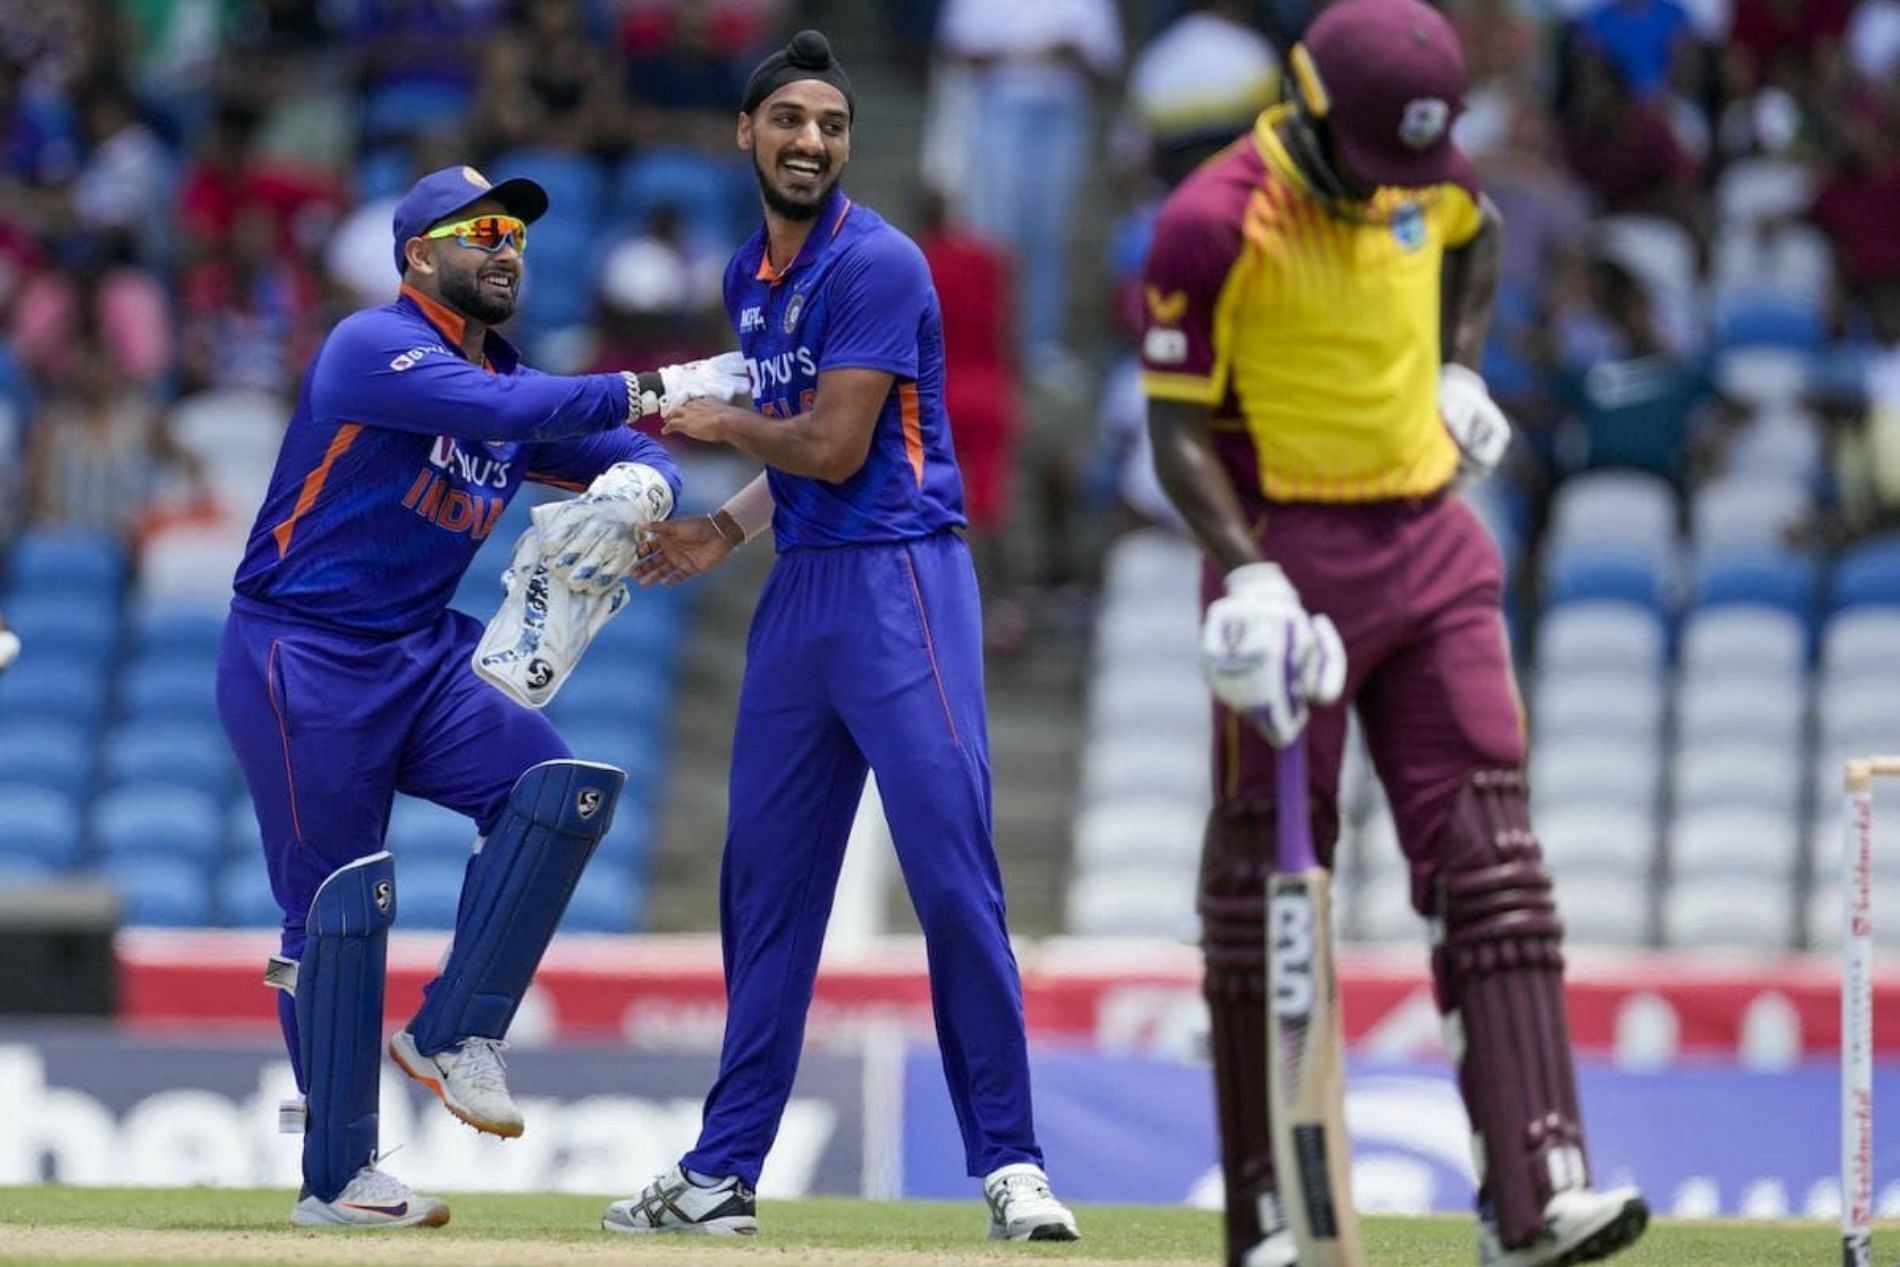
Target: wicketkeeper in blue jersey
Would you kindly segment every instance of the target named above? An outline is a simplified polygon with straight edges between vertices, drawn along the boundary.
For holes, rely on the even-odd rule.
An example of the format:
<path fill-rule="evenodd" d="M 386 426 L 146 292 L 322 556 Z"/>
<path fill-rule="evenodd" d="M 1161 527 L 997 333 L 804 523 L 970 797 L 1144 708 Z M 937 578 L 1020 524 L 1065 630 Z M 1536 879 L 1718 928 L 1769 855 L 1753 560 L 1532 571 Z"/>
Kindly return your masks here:
<path fill-rule="evenodd" d="M 836 880 L 868 770 L 875 770 L 902 869 L 925 936 L 943 1065 L 972 1176 L 982 1176 L 993 1238 L 1074 1240 L 1075 1218 L 1051 1193 L 1034 1132 L 1018 970 L 1009 945 L 993 838 L 978 598 L 944 399 L 942 330 L 936 295 L 922 255 L 907 237 L 837 187 L 849 152 L 854 109 L 850 84 L 821 34 L 803 31 L 751 75 L 737 124 L 738 143 L 754 161 L 766 222 L 728 265 L 724 296 L 751 372 L 755 411 L 701 401 L 667 412 L 667 431 L 736 448 L 766 463 L 766 473 L 715 514 L 658 525 L 642 583 L 672 582 L 708 569 L 769 523 L 780 554 L 753 619 L 736 726 L 721 893 L 721 922 L 729 1008 L 719 1076 L 708 1097 L 698 1146 L 635 1198 L 613 1204 L 603 1222 L 610 1232 L 755 1232 L 754 1189 L 790 1094 Z"/>
<path fill-rule="evenodd" d="M 636 417 L 706 395 L 730 400 L 745 390 L 738 355 L 648 372 L 559 377 L 530 370 L 494 328 L 515 310 L 530 224 L 548 208 L 546 192 L 527 179 L 493 185 L 472 167 L 454 167 L 423 177 L 399 203 L 393 223 L 401 292 L 392 304 L 351 314 L 332 331 L 308 370 L 240 570 L 218 664 L 218 707 L 253 797 L 273 891 L 284 911 L 282 946 L 267 970 L 304 1103 L 303 1189 L 290 1218 L 301 1226 L 389 1227 L 445 1224 L 449 1209 L 376 1168 L 385 935 L 396 915 L 396 870 L 382 844 L 395 791 L 425 798 L 471 817 L 476 834 L 450 951 L 417 1016 L 390 1041 L 391 1056 L 468 1124 L 500 1136 L 520 1135 L 524 1123 L 506 1088 L 500 1043 L 594 847 L 609 825 L 625 774 L 576 759 L 545 718 L 478 677 L 470 662 L 483 626 L 446 606 L 469 563 L 525 479 L 578 490 L 603 482 L 644 487 L 639 515 L 597 493 L 564 503 L 545 562 L 517 551 L 516 568 L 541 571 L 527 605 L 537 619 L 572 586 L 598 596 L 630 568 L 638 518 L 667 515 L 678 492 L 678 471 L 660 446 L 627 426 Z M 563 556 L 555 546 L 579 539 L 591 548 Z"/>

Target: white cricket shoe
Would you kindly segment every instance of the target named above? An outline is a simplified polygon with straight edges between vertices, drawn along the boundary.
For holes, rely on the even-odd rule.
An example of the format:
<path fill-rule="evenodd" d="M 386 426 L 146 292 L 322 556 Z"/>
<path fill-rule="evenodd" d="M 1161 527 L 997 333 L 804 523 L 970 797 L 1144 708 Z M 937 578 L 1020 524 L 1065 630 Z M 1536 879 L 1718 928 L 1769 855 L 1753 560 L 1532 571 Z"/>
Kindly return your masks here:
<path fill-rule="evenodd" d="M 1586 1188 L 1555 1193 L 1545 1208 L 1545 1225 L 1536 1240 L 1526 1247 L 1506 1250 L 1499 1244 L 1495 1223 L 1487 1217 L 1479 1224 L 1479 1261 L 1482 1267 L 1568 1267 L 1609 1257 L 1633 1244 L 1644 1231 L 1649 1217 L 1648 1208 L 1637 1188 L 1625 1186 L 1600 1193 Z"/>
<path fill-rule="evenodd" d="M 736 1177 L 727 1177 L 711 1187 L 696 1186 L 677 1165 L 648 1184 L 637 1197 L 612 1203 L 602 1219 L 602 1230 L 626 1234 L 670 1233 L 753 1236 L 758 1232 L 755 1192 Z"/>
<path fill-rule="evenodd" d="M 374 1162 L 361 1168 L 333 1201 L 323 1201 L 313 1195 L 304 1195 L 294 1204 L 290 1219 L 292 1226 L 361 1229 L 445 1226 L 450 1220 L 450 1208 L 440 1199 L 415 1194 L 397 1178 L 377 1169 Z"/>
<path fill-rule="evenodd" d="M 990 1212 L 989 1238 L 1015 1241 L 1074 1241 L 1080 1238 L 1074 1215 L 1053 1194 L 1044 1170 L 1031 1163 L 1017 1163 L 998 1168 L 983 1179 L 983 1193 Z"/>
<path fill-rule="evenodd" d="M 433 1090 L 453 1115 L 479 1131 L 511 1139 L 522 1135 L 525 1122 L 506 1085 L 505 1067 L 500 1054 L 507 1044 L 495 1039 L 471 1037 L 456 1046 L 430 1056 L 420 1052 L 410 1031 L 400 1029 L 389 1041 L 391 1059 L 408 1075 Z"/>
<path fill-rule="evenodd" d="M 1298 1247 L 1294 1232 L 1286 1220 L 1282 1206 L 1276 1194 L 1265 1193 L 1258 1196 L 1259 1216 L 1264 1237 L 1243 1256 L 1242 1267 L 1298 1267 Z"/>

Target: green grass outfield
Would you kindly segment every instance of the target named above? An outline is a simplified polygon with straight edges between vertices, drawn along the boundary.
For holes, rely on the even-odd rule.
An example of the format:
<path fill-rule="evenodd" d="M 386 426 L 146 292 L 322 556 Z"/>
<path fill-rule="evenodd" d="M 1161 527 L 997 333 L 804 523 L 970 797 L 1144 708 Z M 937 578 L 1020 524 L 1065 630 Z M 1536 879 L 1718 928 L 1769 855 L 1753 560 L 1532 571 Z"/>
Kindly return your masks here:
<path fill-rule="evenodd" d="M 985 1239 L 985 1215 L 981 1203 L 879 1203 L 825 1199 L 762 1203 L 762 1233 L 754 1240 L 621 1237 L 597 1230 L 607 1197 L 467 1195 L 452 1198 L 454 1221 L 447 1229 L 360 1233 L 306 1231 L 287 1227 L 290 1193 L 270 1190 L 42 1188 L 0 1188 L 0 1263 L 369 1264 L 553 1267 L 572 1262 L 605 1261 L 667 1267 L 800 1267 L 812 1263 L 844 1267 L 955 1267 L 1020 1260 L 1180 1266 L 1219 1263 L 1218 1220 L 1206 1212 L 1157 1207 L 1078 1207 L 1085 1240 L 1071 1245 L 994 1245 Z M 1639 1246 L 1613 1261 L 1620 1267 L 1791 1267 L 1839 1262 L 1838 1236 L 1832 1227 L 1813 1223 L 1664 1223 L 1652 1227 Z M 1476 1257 L 1468 1218 L 1376 1218 L 1366 1227 L 1371 1267 L 1472 1267 Z M 1884 1234 L 1900 1247 L 1899 1228 Z"/>

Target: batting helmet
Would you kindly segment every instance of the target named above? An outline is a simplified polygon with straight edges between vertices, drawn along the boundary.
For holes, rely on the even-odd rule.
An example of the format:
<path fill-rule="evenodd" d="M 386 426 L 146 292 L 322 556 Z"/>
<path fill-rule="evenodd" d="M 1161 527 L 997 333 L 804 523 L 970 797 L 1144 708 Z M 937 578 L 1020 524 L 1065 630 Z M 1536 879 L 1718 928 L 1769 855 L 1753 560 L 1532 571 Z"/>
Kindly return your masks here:
<path fill-rule="evenodd" d="M 1450 140 L 1451 124 L 1463 110 L 1468 76 L 1458 39 L 1444 16 L 1420 0 L 1343 0 L 1324 9 L 1289 55 L 1292 97 L 1306 123 L 1324 130 L 1341 171 L 1327 175 L 1344 177 L 1343 188 L 1362 193 L 1379 186 L 1424 187 L 1448 179 L 1458 158 Z"/>

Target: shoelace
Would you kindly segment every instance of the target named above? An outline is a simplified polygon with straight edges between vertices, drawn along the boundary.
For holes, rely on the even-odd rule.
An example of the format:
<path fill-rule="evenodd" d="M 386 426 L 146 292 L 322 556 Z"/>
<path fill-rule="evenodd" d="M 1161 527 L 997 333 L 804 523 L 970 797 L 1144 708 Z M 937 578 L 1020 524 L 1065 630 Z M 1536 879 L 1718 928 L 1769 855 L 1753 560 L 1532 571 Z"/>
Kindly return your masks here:
<path fill-rule="evenodd" d="M 479 1089 L 487 1091 L 505 1091 L 505 1064 L 500 1053 L 506 1046 L 505 1041 L 483 1037 L 473 1037 L 464 1041 L 457 1050 L 457 1060 L 463 1062 L 470 1081 Z"/>
<path fill-rule="evenodd" d="M 1053 1193 L 1047 1181 L 1032 1174 L 1021 1174 L 1007 1177 L 1001 1182 L 1006 1202 L 1018 1200 L 1053 1200 Z"/>
<path fill-rule="evenodd" d="M 398 1179 L 379 1168 L 381 1162 L 401 1148 L 400 1144 L 385 1153 L 376 1153 L 351 1181 L 352 1199 L 363 1202 L 378 1203 L 407 1199 L 410 1194 L 407 1186 Z"/>

